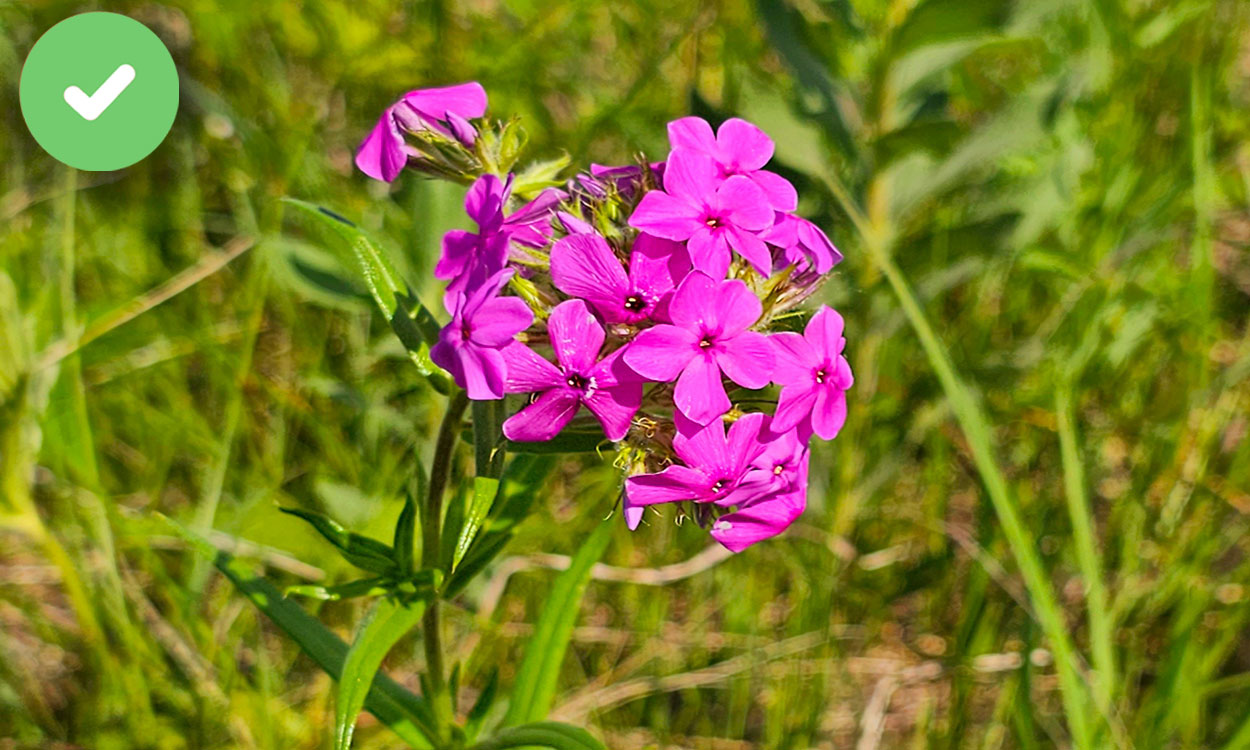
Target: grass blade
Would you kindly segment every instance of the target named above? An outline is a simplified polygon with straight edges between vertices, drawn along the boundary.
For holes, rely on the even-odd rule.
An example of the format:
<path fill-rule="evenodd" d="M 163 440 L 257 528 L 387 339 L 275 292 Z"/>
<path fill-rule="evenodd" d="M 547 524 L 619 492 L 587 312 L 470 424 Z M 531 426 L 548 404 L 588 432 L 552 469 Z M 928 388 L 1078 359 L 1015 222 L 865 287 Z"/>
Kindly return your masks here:
<path fill-rule="evenodd" d="M 511 701 L 504 722 L 504 726 L 514 726 L 543 719 L 550 709 L 555 695 L 560 670 L 579 610 L 579 605 L 593 566 L 605 552 L 615 524 L 611 520 L 600 523 L 583 544 L 572 560 L 569 568 L 558 576 L 528 643 L 514 684 Z"/>

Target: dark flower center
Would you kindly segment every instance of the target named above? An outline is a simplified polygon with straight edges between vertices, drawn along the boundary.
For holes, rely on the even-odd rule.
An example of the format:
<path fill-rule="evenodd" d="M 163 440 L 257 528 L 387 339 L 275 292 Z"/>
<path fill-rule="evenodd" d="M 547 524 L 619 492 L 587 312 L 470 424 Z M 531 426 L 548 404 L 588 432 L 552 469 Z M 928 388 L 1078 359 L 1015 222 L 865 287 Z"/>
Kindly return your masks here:
<path fill-rule="evenodd" d="M 815 372 L 815 382 L 818 384 L 824 384 L 828 376 L 827 371 L 823 368 L 820 369 Z"/>
<path fill-rule="evenodd" d="M 713 493 L 719 493 L 726 488 L 729 483 L 727 479 L 722 478 L 717 481 L 712 485 L 711 489 Z"/>
<path fill-rule="evenodd" d="M 471 326 L 466 322 L 461 325 L 461 333 L 463 340 L 469 340 L 471 335 Z"/>
<path fill-rule="evenodd" d="M 785 468 L 785 464 L 777 464 L 774 469 L 774 476 L 780 476 L 784 472 Z"/>
<path fill-rule="evenodd" d="M 700 348 L 704 349 L 708 349 L 715 345 L 716 342 L 714 337 L 710 334 L 706 334 L 700 341 L 699 344 Z"/>
<path fill-rule="evenodd" d="M 628 310 L 635 313 L 643 311 L 647 307 L 647 302 L 641 294 L 633 293 L 626 297 L 624 303 L 624 307 Z"/>
<path fill-rule="evenodd" d="M 585 390 L 588 380 L 579 374 L 573 373 L 566 376 L 566 382 L 569 387 L 581 390 Z"/>
<path fill-rule="evenodd" d="M 706 218 L 705 223 L 709 228 L 719 228 L 722 224 L 720 217 L 714 216 L 710 216 Z"/>

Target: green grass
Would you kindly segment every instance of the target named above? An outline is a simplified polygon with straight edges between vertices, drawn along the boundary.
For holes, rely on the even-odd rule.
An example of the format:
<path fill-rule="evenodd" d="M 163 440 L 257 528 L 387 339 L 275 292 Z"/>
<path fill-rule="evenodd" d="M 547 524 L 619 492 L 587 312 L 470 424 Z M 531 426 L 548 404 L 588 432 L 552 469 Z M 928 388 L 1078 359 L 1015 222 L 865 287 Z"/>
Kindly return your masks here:
<path fill-rule="evenodd" d="M 329 748 L 335 724 L 334 683 L 160 518 L 175 518 L 282 585 L 347 582 L 353 572 L 281 505 L 325 512 L 355 531 L 388 540 L 414 470 L 413 451 L 428 465 L 443 408 L 350 269 L 283 197 L 336 207 L 382 241 L 423 300 L 438 299 L 430 271 L 441 232 L 460 224 L 460 189 L 409 178 L 389 193 L 351 171 L 351 150 L 395 94 L 428 83 L 482 80 L 496 115 L 521 114 L 536 157 L 619 163 L 641 150 L 662 156 L 665 120 L 686 114 L 750 117 L 775 135 L 779 166 L 847 257 L 821 296 L 844 313 L 856 382 L 843 435 L 816 450 L 810 508 L 795 530 L 737 557 L 699 556 L 706 533 L 658 515 L 632 535 L 619 523 L 586 594 L 554 686 L 554 718 L 586 726 L 612 748 L 1250 748 L 1250 346 L 1250 86 L 1250 14 L 1241 2 L 847 2 L 420 3 L 398 8 L 380 1 L 249 4 L 188 0 L 104 4 L 146 22 L 169 44 L 182 75 L 183 105 L 169 139 L 146 161 L 120 174 L 72 174 L 37 149 L 16 108 L 19 67 L 38 34 L 82 5 L 0 3 L 0 739 L 5 747 Z M 618 478 L 603 461 L 558 458 L 538 502 L 497 565 L 442 610 L 445 662 L 461 664 L 455 710 L 465 715 L 494 672 L 508 692 L 556 575 L 546 554 L 571 555 L 613 508 Z M 294 600 L 349 642 L 365 603 Z M 412 691 L 428 656 L 410 635 L 386 659 L 387 674 Z M 356 732 L 356 748 L 396 747 L 396 736 L 366 715 Z M 456 476 L 472 474 L 475 456 L 461 448 Z"/>

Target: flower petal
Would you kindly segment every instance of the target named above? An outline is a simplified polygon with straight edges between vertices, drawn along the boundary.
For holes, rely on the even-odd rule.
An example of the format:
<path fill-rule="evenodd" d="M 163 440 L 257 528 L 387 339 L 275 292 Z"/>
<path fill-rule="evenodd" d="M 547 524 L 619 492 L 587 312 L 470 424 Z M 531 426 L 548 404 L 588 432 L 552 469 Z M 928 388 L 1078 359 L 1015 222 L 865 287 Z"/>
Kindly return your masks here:
<path fill-rule="evenodd" d="M 726 228 L 726 233 L 728 244 L 753 266 L 764 278 L 772 274 L 773 259 L 772 254 L 763 240 L 753 233 L 732 225 Z"/>
<path fill-rule="evenodd" d="M 587 375 L 594 366 L 605 339 L 605 331 L 581 299 L 572 299 L 556 305 L 548 320 L 548 333 L 558 361 L 569 374 Z"/>
<path fill-rule="evenodd" d="M 772 157 L 775 148 L 772 139 L 761 129 L 753 124 L 739 118 L 732 118 L 722 123 L 718 130 L 716 140 L 722 162 L 736 174 L 761 169 Z"/>
<path fill-rule="evenodd" d="M 740 552 L 754 544 L 779 534 L 791 525 L 804 511 L 806 504 L 806 486 L 799 490 L 770 497 L 741 510 L 724 515 L 712 524 L 710 535 L 724 546 L 733 552 Z"/>
<path fill-rule="evenodd" d="M 581 403 L 576 391 L 566 387 L 556 387 L 544 392 L 534 401 L 504 422 L 503 433 L 509 440 L 528 442 L 541 442 L 551 440 L 571 421 Z"/>
<path fill-rule="evenodd" d="M 725 391 L 721 376 L 721 371 L 713 357 L 700 354 L 690 360 L 678 378 L 674 394 L 674 403 L 682 414 L 698 424 L 707 424 L 726 413 L 732 405 Z"/>
<path fill-rule="evenodd" d="M 596 234 L 574 234 L 558 240 L 552 248 L 550 256 L 551 278 L 557 288 L 568 295 L 585 299 L 592 304 L 609 323 L 622 322 L 629 317 L 629 311 L 623 307 L 623 299 L 628 293 L 629 280 L 619 261 L 603 238 Z"/>
<path fill-rule="evenodd" d="M 696 206 L 710 201 L 720 185 L 719 171 L 714 161 L 706 155 L 694 151 L 678 150 L 671 153 L 667 162 L 664 177 L 664 189 L 669 194 L 687 201 Z"/>
<path fill-rule="evenodd" d="M 736 175 L 728 178 L 715 192 L 715 203 L 726 219 L 741 228 L 756 231 L 768 228 L 774 221 L 774 212 L 762 190 L 750 178 L 740 175 Z"/>
<path fill-rule="evenodd" d="M 842 316 L 830 307 L 823 305 L 805 326 L 804 336 L 822 359 L 831 358 L 841 353 L 845 345 L 845 341 L 843 337 L 844 323 Z"/>
<path fill-rule="evenodd" d="M 563 383 L 564 377 L 557 367 L 542 357 L 520 341 L 514 341 L 501 349 L 506 365 L 505 393 L 526 393 L 550 389 Z"/>
<path fill-rule="evenodd" d="M 359 147 L 355 157 L 355 164 L 364 173 L 374 179 L 387 182 L 393 182 L 407 163 L 407 155 L 404 149 L 404 140 L 394 119 L 392 108 L 387 108 L 379 119 L 375 126 Z"/>
<path fill-rule="evenodd" d="M 668 311 L 675 324 L 693 332 L 704 326 L 711 327 L 706 321 L 710 318 L 709 301 L 714 300 L 718 297 L 720 283 L 701 271 L 694 271 L 687 275 L 675 292 Z"/>
<path fill-rule="evenodd" d="M 467 215 L 476 221 L 484 232 L 498 231 L 503 221 L 503 210 L 510 194 L 511 180 L 505 183 L 493 174 L 484 174 L 473 182 L 466 194 L 464 205 Z"/>
<path fill-rule="evenodd" d="M 765 335 L 757 332 L 746 331 L 725 342 L 725 348 L 716 354 L 716 362 L 729 379 L 741 386 L 754 389 L 766 387 L 771 381 L 775 362 L 773 349 Z"/>
<path fill-rule="evenodd" d="M 673 442 L 673 447 L 678 456 L 687 464 L 700 470 L 713 480 L 733 472 L 732 461 L 729 453 L 724 424 L 719 418 L 703 426 L 679 413 L 674 414 L 677 432 Z"/>
<path fill-rule="evenodd" d="M 633 370 L 644 377 L 657 382 L 667 382 L 675 379 L 697 353 L 697 339 L 695 334 L 677 326 L 661 324 L 640 332 L 624 351 L 624 360 Z"/>
<path fill-rule="evenodd" d="M 796 235 L 806 254 L 811 257 L 814 266 L 817 273 L 824 274 L 843 260 L 843 255 L 833 244 L 826 234 L 816 225 L 809 221 L 796 217 Z"/>
<path fill-rule="evenodd" d="M 814 432 L 823 439 L 832 440 L 844 425 L 847 414 L 847 405 L 846 392 L 832 385 L 827 385 L 816 389 L 816 395 L 814 407 L 811 414 L 811 421 Z"/>
<path fill-rule="evenodd" d="M 769 340 L 774 350 L 775 364 L 773 374 L 773 382 L 782 385 L 811 384 L 813 380 L 813 371 L 818 363 L 818 358 L 811 346 L 802 335 L 791 332 L 781 332 L 770 335 Z"/>
<path fill-rule="evenodd" d="M 708 295 L 702 301 L 702 306 L 705 311 L 705 320 L 708 327 L 723 334 L 728 337 L 744 331 L 757 322 L 762 314 L 762 305 L 758 297 L 740 279 L 720 281 L 714 293 Z"/>
<path fill-rule="evenodd" d="M 707 477 L 700 472 L 685 466 L 673 465 L 658 473 L 633 475 L 626 480 L 625 487 L 631 505 L 636 507 L 669 502 L 677 502 L 697 499 L 705 495 L 708 482 Z"/>
<path fill-rule="evenodd" d="M 768 436 L 764 429 L 769 419 L 767 415 L 760 413 L 752 413 L 744 416 L 733 423 L 728 430 L 727 441 L 728 454 L 733 470 L 737 473 L 743 472 L 764 452 L 766 445 L 760 441 L 762 431 Z"/>
<path fill-rule="evenodd" d="M 766 170 L 758 170 L 747 175 L 762 191 L 766 196 L 773 209 L 780 211 L 794 211 L 797 207 L 797 193 L 794 187 L 788 180 L 773 172 Z"/>
<path fill-rule="evenodd" d="M 568 196 L 563 191 L 552 188 L 548 188 L 540 193 L 537 197 L 511 214 L 504 220 L 503 229 L 513 241 L 523 246 L 537 248 L 545 247 L 553 234 L 551 223 L 555 207 Z"/>
<path fill-rule="evenodd" d="M 487 107 L 487 96 L 483 87 L 478 82 L 468 82 L 463 84 L 412 91 L 404 95 L 403 100 L 423 115 L 436 119 L 445 120 L 448 112 L 452 112 L 463 118 L 470 119 L 483 116 Z"/>
<path fill-rule="evenodd" d="M 732 255 L 725 228 L 715 230 L 701 224 L 690 237 L 687 247 L 694 268 L 714 278 L 720 279 L 725 278 L 732 260 Z"/>
<path fill-rule="evenodd" d="M 659 190 L 651 190 L 644 195 L 629 219 L 630 226 L 667 239 L 680 241 L 688 238 L 703 225 L 700 220 L 700 209 L 686 201 Z"/>
<path fill-rule="evenodd" d="M 707 121 L 699 117 L 689 116 L 670 122 L 667 127 L 669 141 L 672 149 L 685 149 L 709 154 L 716 148 L 717 142 L 716 137 Z"/>
<path fill-rule="evenodd" d="M 498 348 L 508 343 L 519 332 L 530 326 L 533 320 L 533 313 L 524 301 L 517 297 L 495 297 L 484 302 L 473 315 L 469 323 L 470 338 L 473 343 L 483 346 Z"/>
<path fill-rule="evenodd" d="M 657 298 L 674 289 L 691 269 L 691 262 L 684 246 L 679 243 L 642 232 L 635 240 L 630 257 L 628 279 L 635 288 Z"/>
<path fill-rule="evenodd" d="M 817 393 L 816 387 L 812 385 L 789 385 L 782 388 L 777 406 L 771 426 L 774 431 L 784 431 L 794 429 L 804 423 L 811 414 L 815 404 Z"/>
<path fill-rule="evenodd" d="M 641 404 L 643 393 L 643 383 L 626 383 L 612 387 L 602 387 L 583 397 L 583 403 L 599 420 L 608 439 L 614 441 L 622 440 L 628 431 L 633 419 Z"/>

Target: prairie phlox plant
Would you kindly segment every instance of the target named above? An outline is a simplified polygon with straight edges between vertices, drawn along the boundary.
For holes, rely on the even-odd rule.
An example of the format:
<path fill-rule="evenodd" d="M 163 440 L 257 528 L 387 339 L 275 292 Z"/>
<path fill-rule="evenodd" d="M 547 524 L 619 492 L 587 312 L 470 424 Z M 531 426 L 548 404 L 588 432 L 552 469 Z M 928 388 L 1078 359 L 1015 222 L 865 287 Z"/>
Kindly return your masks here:
<path fill-rule="evenodd" d="M 557 178 L 567 159 L 512 171 L 524 137 L 516 123 L 486 120 L 487 94 L 477 82 L 409 92 L 385 111 L 355 156 L 359 170 L 390 183 L 406 170 L 466 183 L 465 211 L 477 228 L 446 233 L 433 275 L 446 282 L 443 304 L 450 319 L 429 354 L 474 401 L 508 399 L 517 405 L 501 427 L 508 441 L 532 444 L 585 433 L 612 444 L 623 475 L 623 514 L 630 529 L 638 527 L 648 506 L 675 504 L 735 553 L 788 527 L 806 508 L 811 438 L 834 439 L 844 424 L 852 373 L 844 352 L 843 318 L 824 304 L 806 319 L 801 307 L 843 258 L 820 227 L 797 215 L 798 195 L 788 180 L 767 168 L 775 146 L 765 131 L 742 119 L 728 119 L 715 130 L 702 118 L 686 117 L 668 123 L 669 152 L 663 161 L 619 166 L 592 165 L 568 181 Z"/>

